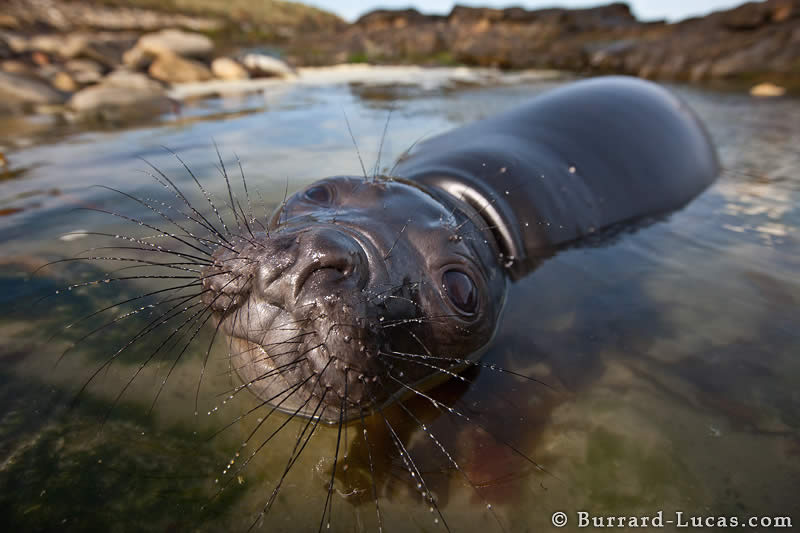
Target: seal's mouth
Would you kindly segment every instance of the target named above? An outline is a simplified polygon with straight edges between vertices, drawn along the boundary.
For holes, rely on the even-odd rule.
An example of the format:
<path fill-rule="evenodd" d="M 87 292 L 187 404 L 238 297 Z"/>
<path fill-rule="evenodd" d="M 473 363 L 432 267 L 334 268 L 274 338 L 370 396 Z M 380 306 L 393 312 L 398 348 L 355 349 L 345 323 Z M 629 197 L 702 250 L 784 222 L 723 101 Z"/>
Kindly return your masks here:
<path fill-rule="evenodd" d="M 381 259 L 368 240 L 355 231 L 323 226 L 283 229 L 235 254 L 227 249 L 217 250 L 214 265 L 204 272 L 205 300 L 214 311 L 221 330 L 232 338 L 231 360 L 243 383 L 261 399 L 283 411 L 330 421 L 355 417 L 385 400 L 387 387 L 382 378 L 388 369 L 378 355 L 388 340 L 380 325 L 390 311 L 385 304 L 386 295 L 393 292 L 375 264 Z"/>

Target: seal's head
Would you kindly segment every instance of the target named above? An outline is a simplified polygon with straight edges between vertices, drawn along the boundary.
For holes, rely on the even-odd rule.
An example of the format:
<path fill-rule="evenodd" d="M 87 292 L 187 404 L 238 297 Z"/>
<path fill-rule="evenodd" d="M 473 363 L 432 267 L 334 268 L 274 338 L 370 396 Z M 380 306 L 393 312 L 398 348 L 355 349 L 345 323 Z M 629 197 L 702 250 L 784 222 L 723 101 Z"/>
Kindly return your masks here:
<path fill-rule="evenodd" d="M 347 420 L 446 378 L 479 355 L 492 338 L 503 303 L 506 282 L 491 235 L 479 214 L 457 199 L 437 195 L 412 182 L 388 178 L 333 177 L 324 179 L 291 196 L 272 216 L 266 233 L 242 236 L 240 241 L 220 247 L 203 273 L 204 301 L 214 312 L 220 328 L 230 339 L 232 364 L 247 387 L 262 400 L 286 412 L 337 422 L 340 416 Z"/>

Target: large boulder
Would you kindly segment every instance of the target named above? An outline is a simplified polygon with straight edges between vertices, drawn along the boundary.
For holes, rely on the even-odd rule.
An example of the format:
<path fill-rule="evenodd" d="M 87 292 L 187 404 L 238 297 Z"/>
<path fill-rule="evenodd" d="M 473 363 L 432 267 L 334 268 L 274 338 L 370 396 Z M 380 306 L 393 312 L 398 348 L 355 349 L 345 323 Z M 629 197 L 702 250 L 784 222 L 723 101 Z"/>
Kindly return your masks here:
<path fill-rule="evenodd" d="M 64 63 L 64 68 L 80 86 L 98 83 L 102 78 L 106 67 L 95 61 L 87 59 L 73 59 Z"/>
<path fill-rule="evenodd" d="M 115 33 L 109 32 L 56 34 L 58 33 L 39 34 L 28 37 L 18 33 L 6 32 L 0 32 L 0 40 L 5 39 L 11 49 L 17 54 L 42 54 L 63 59 L 83 58 L 94 60 L 109 68 L 119 63 L 122 59 L 123 51 L 128 50 L 136 37 L 128 33 Z"/>
<path fill-rule="evenodd" d="M 151 77 L 168 83 L 181 83 L 205 81 L 212 79 L 213 76 L 209 68 L 200 62 L 184 58 L 174 54 L 162 54 L 156 58 L 150 66 L 148 72 Z"/>
<path fill-rule="evenodd" d="M 9 44 L 0 35 L 0 60 L 13 58 L 14 52 Z"/>
<path fill-rule="evenodd" d="M 22 61 L 11 59 L 0 62 L 0 71 L 1 71 L 13 74 L 21 74 L 30 77 L 36 77 L 36 69 L 31 65 Z"/>
<path fill-rule="evenodd" d="M 50 79 L 52 86 L 59 90 L 69 93 L 77 91 L 80 87 L 78 83 L 70 73 L 60 70 L 53 75 Z"/>
<path fill-rule="evenodd" d="M 31 37 L 27 44 L 28 50 L 32 50 L 39 51 L 69 59 L 79 56 L 89 45 L 89 40 L 87 36 L 80 34 L 43 34 Z"/>
<path fill-rule="evenodd" d="M 762 82 L 750 88 L 750 94 L 755 97 L 759 97 L 763 98 L 783 96 L 786 92 L 785 88 L 769 82 Z"/>
<path fill-rule="evenodd" d="M 163 86 L 157 81 L 150 78 L 146 75 L 141 73 L 128 70 L 124 68 L 114 70 L 110 73 L 102 80 L 101 85 L 108 87 L 113 87 L 127 89 L 147 90 L 156 92 L 163 91 Z"/>
<path fill-rule="evenodd" d="M 710 72 L 713 78 L 733 77 L 739 75 L 746 75 L 763 71 L 770 60 L 775 55 L 780 52 L 783 45 L 778 39 L 767 39 L 758 42 L 751 46 L 737 50 L 715 61 Z"/>
<path fill-rule="evenodd" d="M 5 72 L 0 72 L 0 95 L 0 99 L 4 97 L 26 104 L 42 104 L 47 105 L 62 104 L 66 101 L 67 95 L 53 87 L 44 81 L 28 77 L 22 75 Z"/>
<path fill-rule="evenodd" d="M 148 60 L 167 55 L 174 55 L 195 58 L 207 58 L 212 54 L 214 47 L 213 42 L 205 35 L 174 29 L 168 29 L 157 32 L 145 34 L 138 40 L 135 46 L 123 55 L 123 61 L 126 65 L 136 68 L 141 68 L 147 65 Z"/>
<path fill-rule="evenodd" d="M 242 59 L 242 63 L 253 77 L 270 77 L 274 76 L 281 77 L 294 77 L 294 72 L 290 66 L 283 61 L 274 57 L 265 54 L 253 53 L 245 55 Z"/>
<path fill-rule="evenodd" d="M 163 85 L 142 73 L 134 72 L 124 68 L 120 68 L 111 72 L 103 78 L 99 84 L 85 88 L 75 93 L 69 101 L 68 106 L 73 109 L 80 112 L 115 110 L 122 110 L 135 106 L 143 111 L 151 111 L 157 113 L 172 109 L 173 103 L 168 97 Z"/>
<path fill-rule="evenodd" d="M 156 111 L 162 111 L 170 109 L 173 105 L 163 89 L 154 90 L 150 89 L 129 88 L 125 89 L 101 84 L 83 89 L 74 94 L 68 102 L 68 106 L 78 112 L 85 112 L 109 109 L 123 108 L 135 106 L 142 109 L 152 109 Z"/>
<path fill-rule="evenodd" d="M 236 61 L 230 58 L 224 57 L 214 59 L 211 64 L 211 70 L 214 76 L 217 78 L 225 80 L 237 80 L 248 79 L 250 76 L 246 68 Z"/>

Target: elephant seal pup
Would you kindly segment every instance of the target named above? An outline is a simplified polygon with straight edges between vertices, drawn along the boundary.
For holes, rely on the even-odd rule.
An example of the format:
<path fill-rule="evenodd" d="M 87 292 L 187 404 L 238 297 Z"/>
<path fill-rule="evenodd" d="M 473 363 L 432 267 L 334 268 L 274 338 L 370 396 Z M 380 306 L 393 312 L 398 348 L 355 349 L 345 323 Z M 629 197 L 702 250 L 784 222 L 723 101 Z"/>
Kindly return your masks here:
<path fill-rule="evenodd" d="M 433 374 L 448 376 L 435 368 L 449 369 L 438 357 L 448 354 L 457 359 L 475 359 L 486 348 L 494 332 L 505 298 L 506 276 L 497 260 L 499 250 L 491 235 L 485 234 L 480 217 L 468 204 L 454 198 L 437 195 L 411 180 L 381 178 L 373 180 L 343 176 L 324 179 L 288 199 L 272 217 L 267 232 L 234 249 L 222 248 L 214 255 L 214 265 L 204 270 L 204 302 L 214 310 L 224 332 L 232 338 L 232 364 L 252 392 L 285 412 L 332 421 L 357 417 L 362 411 L 386 404 L 400 393 L 414 389 Z"/>
<path fill-rule="evenodd" d="M 213 310 L 221 330 L 231 337 L 233 364 L 246 386 L 264 401 L 285 412 L 329 422 L 346 421 L 428 387 L 475 361 L 490 343 L 502 310 L 508 280 L 518 279 L 561 248 L 577 245 L 610 229 L 661 216 L 685 205 L 713 181 L 719 172 L 717 155 L 702 125 L 682 101 L 655 84 L 631 78 L 613 77 L 582 81 L 549 92 L 512 111 L 468 125 L 422 143 L 397 164 L 391 176 L 326 178 L 291 196 L 273 215 L 265 231 L 219 248 L 203 272 L 203 301 Z"/>

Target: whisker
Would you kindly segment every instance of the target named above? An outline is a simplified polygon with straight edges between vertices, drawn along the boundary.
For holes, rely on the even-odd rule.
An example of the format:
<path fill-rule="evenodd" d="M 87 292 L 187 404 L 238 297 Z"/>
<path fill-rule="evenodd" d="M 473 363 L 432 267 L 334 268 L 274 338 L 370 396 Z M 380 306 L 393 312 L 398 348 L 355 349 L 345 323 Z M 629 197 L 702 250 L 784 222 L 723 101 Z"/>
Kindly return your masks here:
<path fill-rule="evenodd" d="M 397 237 L 390 248 L 387 252 L 384 257 L 384 261 L 388 260 L 393 250 L 399 241 L 406 229 L 409 223 L 411 223 L 412 219 L 408 219 L 408 220 L 401 229 L 398 233 Z"/>
<path fill-rule="evenodd" d="M 473 424 L 478 427 L 488 435 L 498 442 L 506 446 L 519 456 L 531 464 L 538 470 L 551 476 L 560 481 L 560 479 L 515 446 L 488 429 L 487 427 L 476 420 L 455 408 L 438 401 L 431 396 L 415 388 L 408 385 L 389 373 L 389 377 L 406 389 L 412 392 L 417 396 L 424 398 L 440 411 L 449 413 Z"/>
<path fill-rule="evenodd" d="M 183 161 L 179 155 L 168 147 L 162 147 L 169 152 L 179 161 L 198 187 L 206 199 L 222 226 L 225 234 L 230 235 L 229 230 L 216 206 L 213 201 L 211 196 L 202 185 L 188 165 Z M 217 232 L 217 233 L 226 243 L 231 244 L 221 233 Z"/>
<path fill-rule="evenodd" d="M 417 418 L 402 402 L 398 402 L 399 407 L 414 421 L 421 430 L 427 434 L 447 459 L 471 487 L 475 493 L 479 496 L 495 519 L 498 525 L 502 531 L 507 531 L 495 512 L 492 505 L 483 497 L 478 488 L 444 446 L 435 436 L 428 427 Z"/>
<path fill-rule="evenodd" d="M 233 214 L 239 233 L 242 232 L 239 215 L 236 209 L 236 202 L 234 201 L 234 197 L 224 162 L 221 155 L 216 141 L 212 141 L 219 163 L 219 169 L 222 175 L 226 185 L 230 202 L 229 206 Z"/>
<path fill-rule="evenodd" d="M 288 463 L 283 473 L 276 486 L 273 490 L 267 503 L 255 521 L 248 530 L 249 532 L 255 525 L 271 508 L 286 476 L 307 445 L 317 428 L 322 416 L 317 417 L 317 412 L 323 401 L 328 391 L 326 388 L 312 414 L 298 437 Z M 297 449 L 312 421 L 315 423 L 299 450 Z"/>
<path fill-rule="evenodd" d="M 387 418 L 381 407 L 378 407 L 378 411 L 391 434 L 392 440 L 409 472 L 412 478 L 416 478 L 424 491 L 423 497 L 435 510 L 443 525 L 448 532 L 451 531 L 444 517 L 439 508 L 433 495 L 427 485 L 420 471 L 414 462 L 413 459 Z"/>
<path fill-rule="evenodd" d="M 333 466 L 327 494 L 318 530 L 321 533 L 325 519 L 326 509 L 328 512 L 328 526 L 330 529 L 330 518 L 332 514 L 332 502 L 331 498 L 333 490 L 336 471 L 339 453 L 340 442 L 341 438 L 345 407 L 348 396 L 347 392 L 348 382 L 347 378 L 348 368 L 345 368 L 344 387 L 344 398 L 341 400 L 336 445 Z"/>
<path fill-rule="evenodd" d="M 82 342 L 91 336 L 101 331 L 106 328 L 134 315 L 149 309 L 153 309 L 158 306 L 166 303 L 170 303 L 174 301 L 180 301 L 180 305 L 187 303 L 191 300 L 203 294 L 203 292 L 186 296 L 182 296 L 166 299 L 154 304 L 143 306 L 123 314 L 104 324 L 90 331 L 72 343 L 64 350 L 57 360 L 54 366 L 57 367 L 69 351 L 78 346 Z M 109 309 L 116 306 L 109 306 L 103 310 Z M 78 322 L 74 322 L 71 326 Z"/>
<path fill-rule="evenodd" d="M 366 447 L 373 495 L 378 521 L 378 529 L 379 533 L 382 533 L 383 529 L 383 521 L 378 498 L 374 464 L 372 456 L 371 446 L 369 442 L 367 430 L 364 417 L 363 407 L 359 407 L 359 412 L 362 429 L 362 434 Z"/>
<path fill-rule="evenodd" d="M 230 244 L 222 233 L 201 213 L 195 208 L 181 190 L 167 175 L 146 159 L 141 160 L 153 169 L 172 189 L 179 199 L 181 199 L 189 209 L 204 222 L 195 221 L 207 228 L 213 234 L 217 236 L 220 240 Z M 163 149 L 170 153 L 179 161 L 203 192 L 203 189 L 194 174 L 188 166 L 178 155 L 178 154 L 167 147 L 162 146 Z M 166 188 L 167 186 L 153 174 L 149 174 L 154 180 Z M 206 196 L 206 199 L 211 203 L 210 197 Z"/>
<path fill-rule="evenodd" d="M 377 177 L 379 170 L 381 159 L 384 142 L 386 138 L 389 124 L 392 114 L 394 110 L 394 105 L 392 104 L 388 112 L 386 120 L 380 141 L 379 146 L 378 153 L 375 164 L 373 174 L 373 180 L 377 179 Z"/>
<path fill-rule="evenodd" d="M 506 373 L 544 386 L 551 390 L 556 391 L 554 387 L 545 382 L 531 376 L 516 372 L 492 363 L 487 363 L 480 361 L 475 361 L 467 359 L 427 355 L 396 352 L 392 352 L 393 354 L 413 358 L 419 358 L 429 360 L 436 360 L 445 361 L 461 365 L 477 366 L 483 368 L 493 371 L 502 373 Z"/>
<path fill-rule="evenodd" d="M 186 233 L 190 237 L 196 240 L 202 244 L 204 243 L 184 227 L 169 216 L 164 213 L 150 204 L 145 200 L 115 188 L 103 185 L 95 185 L 95 187 L 102 188 L 119 194 L 145 207 L 167 221 Z M 199 248 L 179 238 L 174 233 L 163 232 L 162 230 L 156 229 L 156 230 L 169 236 L 205 255 L 211 255 L 209 251 L 210 247 L 206 246 L 207 250 Z"/>
<path fill-rule="evenodd" d="M 348 117 L 344 109 L 342 109 L 343 114 L 346 125 L 350 136 L 356 151 L 357 155 L 363 174 L 365 180 L 369 180 L 359 149 L 358 145 L 354 136 L 352 130 Z"/>

